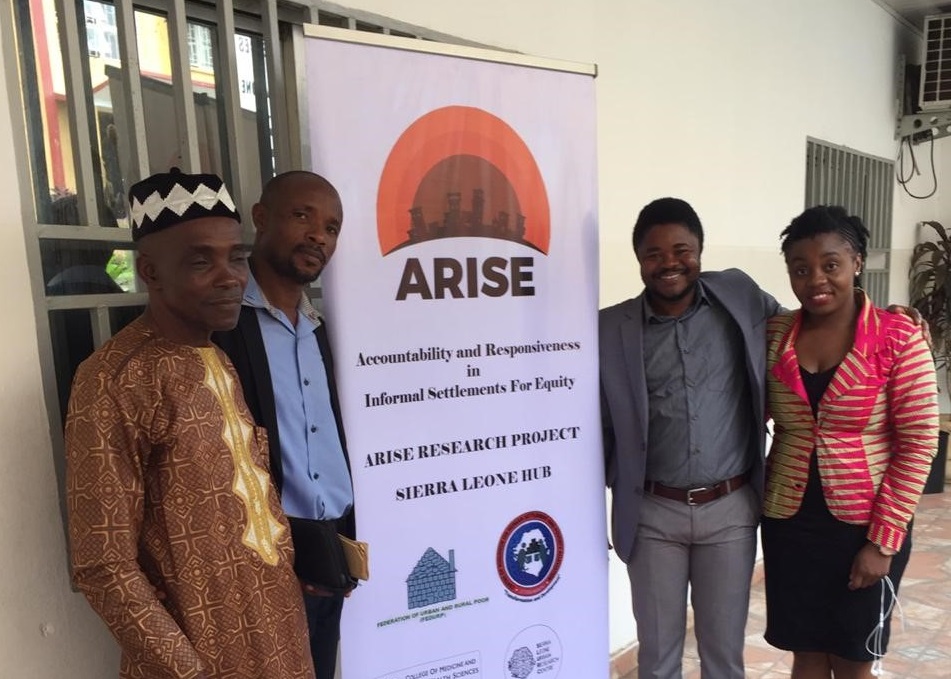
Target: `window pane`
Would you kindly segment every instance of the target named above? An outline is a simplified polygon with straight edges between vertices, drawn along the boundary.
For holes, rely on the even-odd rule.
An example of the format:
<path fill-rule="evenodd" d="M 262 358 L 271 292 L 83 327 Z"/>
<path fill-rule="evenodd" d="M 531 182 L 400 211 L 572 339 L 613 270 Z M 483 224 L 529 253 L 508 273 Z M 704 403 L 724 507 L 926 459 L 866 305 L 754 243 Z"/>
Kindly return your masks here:
<path fill-rule="evenodd" d="M 265 63 L 264 41 L 260 36 L 237 33 L 235 37 L 235 54 L 239 88 L 240 118 L 238 125 L 241 141 L 238 146 L 241 155 L 239 159 L 242 169 L 242 195 L 246 203 L 258 197 L 263 182 L 274 174 L 275 160 L 273 154 L 274 147 L 271 114 Z"/>
<path fill-rule="evenodd" d="M 23 76 L 22 88 L 26 109 L 38 113 L 26 117 L 28 132 L 37 219 L 40 223 L 79 224 L 78 210 L 66 210 L 61 202 L 54 212 L 54 202 L 76 195 L 76 182 L 69 133 L 68 115 L 65 102 L 65 87 L 63 65 L 60 49 L 59 28 L 53 0 L 16 0 L 17 35 Z"/>
<path fill-rule="evenodd" d="M 189 23 L 189 30 L 198 36 L 200 66 L 192 66 L 191 73 L 201 171 L 223 175 L 222 140 L 224 130 L 220 118 L 221 112 L 216 95 L 217 45 L 213 28 L 202 24 Z"/>
<path fill-rule="evenodd" d="M 40 223 L 77 225 L 81 223 L 73 151 L 73 145 L 66 96 L 65 72 L 58 31 L 63 28 L 57 21 L 54 0 L 18 0 L 19 37 L 25 43 L 21 53 L 25 73 L 23 90 L 28 110 L 39 110 L 40 116 L 28 116 L 27 124 L 29 131 L 35 193 L 37 201 L 37 218 Z M 120 147 L 129 142 L 116 125 L 113 107 L 113 83 L 116 73 L 121 73 L 114 8 L 107 3 L 85 0 L 78 8 L 86 50 L 81 56 L 90 88 L 83 82 L 74 83 L 90 103 L 93 164 L 99 171 L 88 190 L 96 191 L 98 214 L 87 215 L 88 221 L 108 226 L 127 226 L 124 173 L 120 161 Z"/>
<path fill-rule="evenodd" d="M 321 25 L 343 28 L 348 28 L 349 24 L 347 17 L 320 10 L 318 13 L 318 23 Z"/>
<path fill-rule="evenodd" d="M 179 122 L 176 114 L 173 90 L 175 79 L 172 70 L 168 22 L 166 16 L 136 11 L 136 31 L 150 167 L 152 173 L 167 171 L 170 167 L 182 165 Z M 188 22 L 186 38 L 189 48 L 189 61 L 197 135 L 200 171 L 220 174 L 222 170 L 221 146 L 215 88 L 213 33 L 209 26 Z"/>
<path fill-rule="evenodd" d="M 355 26 L 356 30 L 360 31 L 376 33 L 385 33 L 383 27 L 372 24 L 365 22 L 360 21 L 356 21 Z"/>
<path fill-rule="evenodd" d="M 120 152 L 120 145 L 124 151 L 131 141 L 130 129 L 123 118 L 117 119 L 116 103 L 121 103 L 124 72 L 118 49 L 118 37 L 114 7 L 110 4 L 93 0 L 84 0 L 84 6 L 88 59 L 87 64 L 89 80 L 92 90 L 95 135 L 93 139 L 93 160 L 98 162 L 101 175 L 96 183 L 100 208 L 99 222 L 104 226 L 129 227 L 126 192 L 128 169 L 128 152 Z"/>
<path fill-rule="evenodd" d="M 117 247 L 116 244 L 100 241 L 58 240 L 40 240 L 40 246 L 45 294 L 51 296 L 86 294 L 107 294 L 139 291 L 134 271 L 134 252 L 128 244 Z"/>

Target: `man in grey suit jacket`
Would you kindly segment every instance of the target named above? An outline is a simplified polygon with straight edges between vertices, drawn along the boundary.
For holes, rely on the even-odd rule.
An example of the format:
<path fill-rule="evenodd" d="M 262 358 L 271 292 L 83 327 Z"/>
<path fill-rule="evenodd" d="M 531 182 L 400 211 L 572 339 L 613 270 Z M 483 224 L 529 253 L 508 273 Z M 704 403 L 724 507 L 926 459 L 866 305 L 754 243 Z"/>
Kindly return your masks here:
<path fill-rule="evenodd" d="M 628 565 L 639 644 L 639 676 L 673 679 L 681 677 L 688 585 L 704 679 L 744 678 L 743 649 L 762 489 L 765 436 L 765 321 L 780 310 L 778 303 L 741 270 L 700 273 L 703 227 L 691 206 L 680 199 L 662 198 L 644 207 L 633 230 L 634 249 L 646 289 L 642 295 L 601 311 L 599 323 L 602 412 L 607 484 L 612 488 L 612 537 L 617 554 Z"/>

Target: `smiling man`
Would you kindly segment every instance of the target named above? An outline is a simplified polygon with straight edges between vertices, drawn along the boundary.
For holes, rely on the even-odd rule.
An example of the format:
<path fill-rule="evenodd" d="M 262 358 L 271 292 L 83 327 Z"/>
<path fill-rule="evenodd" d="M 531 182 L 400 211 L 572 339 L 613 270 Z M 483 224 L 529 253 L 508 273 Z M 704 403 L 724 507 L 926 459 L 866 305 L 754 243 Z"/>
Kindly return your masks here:
<path fill-rule="evenodd" d="M 642 208 L 633 231 L 633 245 L 645 287 L 643 294 L 600 312 L 599 327 L 602 414 L 607 482 L 612 490 L 612 536 L 618 556 L 628 565 L 639 644 L 638 676 L 665 679 L 680 679 L 689 588 L 704 679 L 740 679 L 744 677 L 743 648 L 763 482 L 766 320 L 780 310 L 778 303 L 739 270 L 701 273 L 703 226 L 690 204 L 675 198 L 661 198 Z"/>
<path fill-rule="evenodd" d="M 281 493 L 284 510 L 292 520 L 296 552 L 313 556 L 316 563 L 335 563 L 336 556 L 321 551 L 336 546 L 336 533 L 354 537 L 353 493 L 333 370 L 333 362 L 325 323 L 305 294 L 305 287 L 317 279 L 333 255 L 342 226 L 343 214 L 339 193 L 325 178 L 307 171 L 292 171 L 274 177 L 266 184 L 252 212 L 256 234 L 251 256 L 251 275 L 236 330 L 215 334 L 214 339 L 234 362 L 250 408 L 258 425 L 268 430 L 272 477 Z M 348 584 L 341 587 L 325 578 L 328 574 L 307 572 L 298 564 L 304 590 L 311 649 L 318 679 L 334 678 L 342 603 L 353 583 L 345 572 L 341 575 Z"/>
<path fill-rule="evenodd" d="M 72 390 L 66 423 L 67 497 L 73 579 L 122 646 L 120 676 L 125 679 L 156 678 L 313 679 L 301 591 L 295 577 L 289 527 L 267 473 L 266 440 L 255 428 L 228 357 L 210 343 L 210 333 L 235 327 L 248 274 L 246 247 L 241 243 L 240 218 L 222 180 L 215 175 L 189 175 L 175 170 L 147 178 L 130 189 L 132 237 L 138 248 L 137 273 L 149 292 L 146 312 L 110 339 L 79 367 Z"/>

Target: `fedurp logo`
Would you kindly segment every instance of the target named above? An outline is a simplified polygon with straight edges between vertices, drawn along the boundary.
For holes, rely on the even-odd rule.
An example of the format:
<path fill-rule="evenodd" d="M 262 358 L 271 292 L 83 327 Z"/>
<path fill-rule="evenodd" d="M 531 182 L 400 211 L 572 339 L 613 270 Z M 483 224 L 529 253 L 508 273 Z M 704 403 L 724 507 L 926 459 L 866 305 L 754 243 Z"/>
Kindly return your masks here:
<path fill-rule="evenodd" d="M 426 300 L 535 295 L 534 255 L 516 256 L 488 253 L 481 246 L 477 255 L 425 257 L 409 256 L 412 246 L 439 239 L 476 238 L 516 243 L 535 253 L 547 255 L 550 241 L 550 212 L 544 181 L 529 148 L 512 127 L 498 117 L 475 107 L 453 106 L 435 109 L 417 119 L 403 132 L 391 150 L 381 176 L 377 201 L 377 224 L 381 255 L 407 254 L 395 292 L 395 300 L 420 299 Z"/>

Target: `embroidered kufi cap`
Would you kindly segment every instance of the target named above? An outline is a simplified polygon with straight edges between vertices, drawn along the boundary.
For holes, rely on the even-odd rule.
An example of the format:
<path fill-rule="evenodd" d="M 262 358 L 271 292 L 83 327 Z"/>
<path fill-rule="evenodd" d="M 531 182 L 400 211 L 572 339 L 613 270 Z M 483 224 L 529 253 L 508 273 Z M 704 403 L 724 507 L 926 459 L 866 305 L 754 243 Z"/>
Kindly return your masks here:
<path fill-rule="evenodd" d="M 132 238 L 134 242 L 147 235 L 190 220 L 216 216 L 232 218 L 240 222 L 240 216 L 223 180 L 215 174 L 186 174 L 176 167 L 172 167 L 169 172 L 155 174 L 133 185 L 129 191 L 129 199 L 132 223 Z"/>

